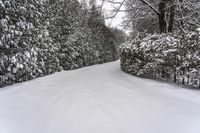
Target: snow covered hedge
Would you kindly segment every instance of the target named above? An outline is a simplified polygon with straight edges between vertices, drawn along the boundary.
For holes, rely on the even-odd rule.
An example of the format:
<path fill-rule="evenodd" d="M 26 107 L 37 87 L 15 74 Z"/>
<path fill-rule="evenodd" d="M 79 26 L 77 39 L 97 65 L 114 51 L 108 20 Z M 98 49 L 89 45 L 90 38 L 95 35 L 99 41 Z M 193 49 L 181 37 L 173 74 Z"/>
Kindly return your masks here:
<path fill-rule="evenodd" d="M 176 35 L 170 34 L 154 35 L 150 35 L 142 40 L 136 39 L 131 42 L 126 43 L 121 46 L 120 49 L 121 69 L 126 72 L 136 76 L 153 79 L 157 79 L 171 81 L 175 82 L 179 84 L 188 85 L 194 87 L 200 87 L 200 50 L 199 35 L 196 33 L 187 33 L 189 34 Z"/>
<path fill-rule="evenodd" d="M 115 39 L 104 23 L 99 22 L 99 17 L 92 21 L 99 25 L 94 27 L 89 27 L 90 12 L 83 9 L 77 0 L 46 0 L 45 2 L 40 0 L 0 0 L 0 87 L 6 86 L 14 83 L 21 82 L 54 73 L 58 71 L 75 69 L 90 65 L 112 61 L 117 59 L 117 55 L 115 43 Z M 104 33 L 111 35 L 109 39 Z M 98 40 L 95 39 L 96 36 Z"/>

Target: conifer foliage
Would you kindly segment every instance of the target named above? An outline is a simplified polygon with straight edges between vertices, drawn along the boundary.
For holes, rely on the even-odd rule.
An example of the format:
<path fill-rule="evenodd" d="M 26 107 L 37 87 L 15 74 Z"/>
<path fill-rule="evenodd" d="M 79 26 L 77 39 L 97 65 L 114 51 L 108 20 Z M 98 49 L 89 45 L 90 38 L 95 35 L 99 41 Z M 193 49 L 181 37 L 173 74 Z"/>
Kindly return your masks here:
<path fill-rule="evenodd" d="M 178 35 L 170 34 L 150 35 L 143 39 L 136 39 L 131 42 L 127 44 L 123 44 L 120 49 L 121 67 L 123 71 L 127 72 L 140 77 L 170 81 L 174 82 L 178 84 L 191 86 L 200 88 L 200 54 L 199 35 L 194 32 L 190 32 L 190 33 Z"/>
<path fill-rule="evenodd" d="M 117 56 L 115 45 L 115 38 L 103 22 L 101 23 L 104 28 L 100 32 L 96 32 L 91 28 L 89 26 L 90 17 L 89 11 L 82 7 L 77 0 L 48 0 L 44 1 L 38 0 L 0 0 L 0 82 L 0 87 L 18 82 L 22 82 L 28 80 L 53 73 L 57 71 L 74 69 L 98 63 L 114 60 Z M 98 36 L 99 40 L 98 47 L 96 43 L 90 42 L 93 40 L 93 36 Z M 107 31 L 111 38 L 106 38 L 102 34 Z M 106 56 L 106 51 L 110 52 L 110 56 Z M 99 57 L 98 53 L 104 54 L 104 56 Z M 109 43 L 110 39 L 114 41 L 110 42 Z M 100 50 L 99 47 L 103 47 Z"/>

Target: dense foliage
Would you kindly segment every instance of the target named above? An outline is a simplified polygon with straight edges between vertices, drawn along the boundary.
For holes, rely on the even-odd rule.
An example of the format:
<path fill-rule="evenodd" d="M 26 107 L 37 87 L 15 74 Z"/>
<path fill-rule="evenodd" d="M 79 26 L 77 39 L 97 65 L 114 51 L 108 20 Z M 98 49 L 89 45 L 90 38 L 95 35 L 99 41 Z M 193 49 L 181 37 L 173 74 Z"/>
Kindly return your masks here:
<path fill-rule="evenodd" d="M 153 79 L 158 79 L 163 80 L 172 81 L 179 84 L 188 85 L 194 87 L 200 87 L 200 52 L 199 35 L 194 32 L 190 32 L 192 33 L 178 35 L 176 36 L 172 34 L 150 35 L 143 39 L 136 39 L 131 42 L 127 44 L 123 44 L 120 49 L 121 66 L 122 70 L 128 73 L 138 76 Z"/>
<path fill-rule="evenodd" d="M 0 87 L 18 82 L 22 82 L 28 80 L 53 73 L 57 71 L 74 69 L 98 63 L 103 63 L 109 61 L 115 60 L 117 56 L 117 53 L 115 45 L 115 38 L 110 30 L 105 26 L 104 21 L 99 19 L 100 14 L 96 8 L 84 10 L 77 0 L 48 0 L 44 1 L 38 0 L 0 0 L 0 72 Z M 91 27 L 91 22 L 92 20 L 94 25 L 98 24 L 99 27 Z M 96 17 L 92 16 L 91 12 L 96 12 Z M 93 38 L 99 38 L 97 40 Z"/>

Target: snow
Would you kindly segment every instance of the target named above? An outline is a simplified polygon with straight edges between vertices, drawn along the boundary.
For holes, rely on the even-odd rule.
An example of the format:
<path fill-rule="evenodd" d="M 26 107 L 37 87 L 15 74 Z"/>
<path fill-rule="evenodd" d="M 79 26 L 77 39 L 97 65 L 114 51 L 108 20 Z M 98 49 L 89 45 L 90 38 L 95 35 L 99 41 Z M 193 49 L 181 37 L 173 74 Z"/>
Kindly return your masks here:
<path fill-rule="evenodd" d="M 116 62 L 88 67 L 82 69 L 71 71 L 65 71 L 41 78 L 36 79 L 31 81 L 15 85 L 1 89 L 0 94 L 0 133 L 200 133 L 200 92 L 196 90 L 191 90 L 160 82 L 145 79 L 141 79 L 124 73 L 120 70 L 118 61 Z"/>
<path fill-rule="evenodd" d="M 5 19 L 1 19 L 1 25 L 4 27 L 8 26 L 7 25 L 7 20 Z"/>
<path fill-rule="evenodd" d="M 200 28 L 196 28 L 198 29 L 196 30 L 200 32 Z"/>

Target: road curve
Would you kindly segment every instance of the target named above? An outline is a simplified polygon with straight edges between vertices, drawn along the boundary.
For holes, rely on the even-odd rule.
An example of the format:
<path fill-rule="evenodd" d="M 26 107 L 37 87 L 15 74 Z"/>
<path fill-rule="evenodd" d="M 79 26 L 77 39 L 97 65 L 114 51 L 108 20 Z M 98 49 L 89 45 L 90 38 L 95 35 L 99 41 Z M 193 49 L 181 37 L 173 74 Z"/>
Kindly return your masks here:
<path fill-rule="evenodd" d="M 198 91 L 186 89 L 173 85 L 145 79 L 138 78 L 124 73 L 120 70 L 118 61 L 115 62 L 92 66 L 72 71 L 65 71 L 41 78 L 7 87 L 0 90 L 0 133 L 200 133 L 200 92 Z"/>

